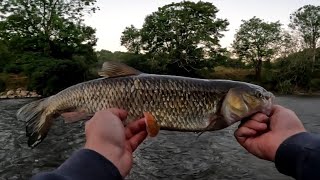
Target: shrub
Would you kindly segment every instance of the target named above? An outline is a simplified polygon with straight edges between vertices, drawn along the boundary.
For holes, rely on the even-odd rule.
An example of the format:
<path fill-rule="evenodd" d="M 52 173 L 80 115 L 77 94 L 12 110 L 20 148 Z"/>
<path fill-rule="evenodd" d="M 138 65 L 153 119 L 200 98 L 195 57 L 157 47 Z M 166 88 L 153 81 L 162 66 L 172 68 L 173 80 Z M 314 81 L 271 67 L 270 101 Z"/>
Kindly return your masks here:
<path fill-rule="evenodd" d="M 9 63 L 11 64 L 6 65 L 4 69 L 5 72 L 8 73 L 12 73 L 17 74 L 22 72 L 23 70 L 23 68 L 21 67 L 22 66 L 14 63 Z"/>
<path fill-rule="evenodd" d="M 0 80 L 0 92 L 5 91 L 6 87 L 6 86 L 5 82 L 1 79 Z"/>
<path fill-rule="evenodd" d="M 312 79 L 310 85 L 311 90 L 314 91 L 320 91 L 320 79 L 318 78 L 316 79 Z"/>
<path fill-rule="evenodd" d="M 289 82 L 290 83 L 292 87 L 298 87 L 306 89 L 304 90 L 309 90 L 312 76 L 311 67 L 311 62 L 310 60 L 302 59 L 287 59 L 282 62 L 281 61 L 282 66 L 279 66 L 279 71 L 276 78 L 280 88 L 280 86 L 282 87 L 285 83 L 287 87 Z"/>
<path fill-rule="evenodd" d="M 293 92 L 293 88 L 291 83 L 290 80 L 284 80 L 286 81 L 279 82 L 276 87 L 276 88 L 280 93 L 285 94 L 291 94 Z"/>
<path fill-rule="evenodd" d="M 79 62 L 75 62 L 70 60 L 53 60 L 45 66 L 40 66 L 36 68 L 34 73 L 32 73 L 28 89 L 32 89 L 38 91 L 36 92 L 44 96 L 48 96 L 56 93 L 68 87 L 81 82 L 87 80 L 89 75 L 89 71 L 85 64 Z"/>

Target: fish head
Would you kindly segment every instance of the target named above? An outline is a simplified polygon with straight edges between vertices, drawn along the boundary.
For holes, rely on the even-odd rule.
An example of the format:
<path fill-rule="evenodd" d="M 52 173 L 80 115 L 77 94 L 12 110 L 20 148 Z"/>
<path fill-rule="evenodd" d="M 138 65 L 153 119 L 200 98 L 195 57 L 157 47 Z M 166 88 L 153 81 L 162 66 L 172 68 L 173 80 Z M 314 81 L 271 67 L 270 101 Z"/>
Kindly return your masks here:
<path fill-rule="evenodd" d="M 232 88 L 229 90 L 223 101 L 221 109 L 221 113 L 225 122 L 228 126 L 234 123 L 252 115 L 258 112 L 263 113 L 267 115 L 270 115 L 274 99 L 274 95 L 263 88 L 259 86 L 253 85 L 249 85 Z"/>

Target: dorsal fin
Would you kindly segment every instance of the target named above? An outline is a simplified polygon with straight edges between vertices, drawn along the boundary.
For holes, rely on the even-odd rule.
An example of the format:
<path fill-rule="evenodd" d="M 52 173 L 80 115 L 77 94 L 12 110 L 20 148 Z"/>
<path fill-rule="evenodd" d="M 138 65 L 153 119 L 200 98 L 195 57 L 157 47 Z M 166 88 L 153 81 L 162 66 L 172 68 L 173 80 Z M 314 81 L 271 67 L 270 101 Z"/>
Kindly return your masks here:
<path fill-rule="evenodd" d="M 124 76 L 137 75 L 141 74 L 141 72 L 133 68 L 122 63 L 110 61 L 106 61 L 108 62 L 104 62 L 101 69 L 98 73 L 100 76 L 107 77 L 115 77 Z"/>

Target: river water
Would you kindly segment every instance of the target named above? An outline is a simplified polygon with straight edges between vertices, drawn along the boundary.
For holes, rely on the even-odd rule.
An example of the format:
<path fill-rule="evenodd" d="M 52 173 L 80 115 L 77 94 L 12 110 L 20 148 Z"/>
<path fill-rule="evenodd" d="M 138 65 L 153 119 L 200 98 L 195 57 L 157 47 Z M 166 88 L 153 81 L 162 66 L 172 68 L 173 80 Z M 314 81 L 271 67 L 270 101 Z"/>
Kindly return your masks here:
<path fill-rule="evenodd" d="M 233 136 L 233 133 L 238 124 L 234 125 L 221 131 L 203 133 L 198 139 L 196 134 L 183 132 L 185 133 L 163 131 L 155 138 L 146 140 L 134 154 L 134 166 L 130 174 L 126 179 L 187 179 L 243 179 L 247 180 L 251 179 L 270 180 L 288 180 L 292 179 L 277 172 L 273 163 L 261 160 L 249 154 L 238 144 Z M 69 157 L 71 153 L 83 146 L 84 142 L 84 124 L 80 122 L 72 124 L 64 124 L 62 120 L 56 121 L 47 137 L 37 148 L 33 149 L 28 148 L 26 144 L 25 127 L 23 123 L 16 120 L 15 115 L 18 108 L 33 100 L 31 99 L 20 99 L 18 100 L 0 100 L 0 179 L 28 179 L 34 174 L 39 172 L 52 170 L 60 165 L 63 161 Z M 312 132 L 320 132 L 320 97 L 278 96 L 277 103 L 294 109 L 308 130 Z"/>

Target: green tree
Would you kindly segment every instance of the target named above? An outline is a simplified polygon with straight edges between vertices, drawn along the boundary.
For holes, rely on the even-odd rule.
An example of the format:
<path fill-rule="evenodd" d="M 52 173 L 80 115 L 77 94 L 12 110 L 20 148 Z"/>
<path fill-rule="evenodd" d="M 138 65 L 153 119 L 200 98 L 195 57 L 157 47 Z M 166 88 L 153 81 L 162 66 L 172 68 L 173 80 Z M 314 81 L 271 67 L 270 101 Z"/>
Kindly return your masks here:
<path fill-rule="evenodd" d="M 133 26 L 128 27 L 125 29 L 121 38 L 121 44 L 125 46 L 130 52 L 137 53 L 146 53 L 151 67 L 156 68 L 161 72 L 165 71 L 179 75 L 196 76 L 198 71 L 203 68 L 210 65 L 210 60 L 220 54 L 221 49 L 219 43 L 219 38 L 223 37 L 222 31 L 226 31 L 228 24 L 228 20 L 217 18 L 218 9 L 211 3 L 201 1 L 196 3 L 188 1 L 184 1 L 179 3 L 172 3 L 159 8 L 158 11 L 154 12 L 146 17 L 142 28 L 138 29 Z"/>
<path fill-rule="evenodd" d="M 317 44 L 319 40 L 320 36 L 320 6 L 306 5 L 305 5 L 293 13 L 290 17 L 291 22 L 289 26 L 294 29 L 299 31 L 301 33 L 304 40 L 308 47 L 312 49 L 313 51 L 312 66 L 311 70 L 312 72 L 314 68 Z"/>
<path fill-rule="evenodd" d="M 232 46 L 235 52 L 239 57 L 242 60 L 252 63 L 255 68 L 255 75 L 257 80 L 260 80 L 261 76 L 262 65 L 263 61 L 270 61 L 278 50 L 278 46 L 281 41 L 281 24 L 278 22 L 266 22 L 256 17 L 254 17 L 248 20 L 243 20 L 241 25 L 235 36 L 235 39 Z"/>
<path fill-rule="evenodd" d="M 116 61 L 124 63 L 143 72 L 148 73 L 153 73 L 153 72 L 149 64 L 148 63 L 146 55 L 142 54 L 138 54 L 129 52 L 121 52 L 117 51 L 113 53 L 113 52 L 106 50 L 102 50 L 97 52 L 98 62 L 97 66 L 98 70 L 100 70 L 102 66 L 102 64 L 106 61 Z"/>
<path fill-rule="evenodd" d="M 37 93 L 46 96 L 52 95 L 57 93 L 65 88 L 81 82 L 85 81 L 89 75 L 89 71 L 87 66 L 79 61 L 69 60 L 48 59 L 45 61 L 41 58 L 42 59 L 36 60 L 38 65 L 36 68 L 32 65 L 28 68 L 32 68 L 29 70 L 36 69 L 32 72 L 28 86 L 29 90 L 30 89 L 36 90 Z"/>
<path fill-rule="evenodd" d="M 124 31 L 122 33 L 123 35 L 121 37 L 121 45 L 125 46 L 129 52 L 131 52 L 137 54 L 142 50 L 141 43 L 141 41 L 139 29 L 135 28 L 132 24 L 130 27 L 126 27 Z"/>
<path fill-rule="evenodd" d="M 14 61 L 6 65 L 5 71 L 19 74 L 22 70 L 28 77 L 30 82 L 29 87 L 46 96 L 58 92 L 58 91 L 76 83 L 87 80 L 92 78 L 91 65 L 95 63 L 97 58 L 93 48 L 96 43 L 95 30 L 83 24 L 83 16 L 88 13 L 93 13 L 98 9 L 95 5 L 96 0 L 4 0 L 0 2 L 0 41 L 6 42 L 7 47 L 12 52 Z"/>
<path fill-rule="evenodd" d="M 286 30 L 282 30 L 281 36 L 281 40 L 279 43 L 279 50 L 276 55 L 277 58 L 286 57 L 290 55 L 291 54 L 296 53 L 302 50 L 303 50 L 304 43 L 300 36 L 294 32 L 291 32 Z"/>
<path fill-rule="evenodd" d="M 98 8 L 94 6 L 95 0 L 31 0 L 27 1 L 23 0 L 4 0 L 0 2 L 0 11 L 2 15 L 0 23 L 0 39 L 7 40 L 9 47 L 16 51 L 24 51 L 41 52 L 45 55 L 50 56 L 60 56 L 58 58 L 71 58 L 73 53 L 83 53 L 83 49 L 89 49 L 96 44 L 95 30 L 83 24 L 83 18 L 84 14 L 94 12 Z"/>

